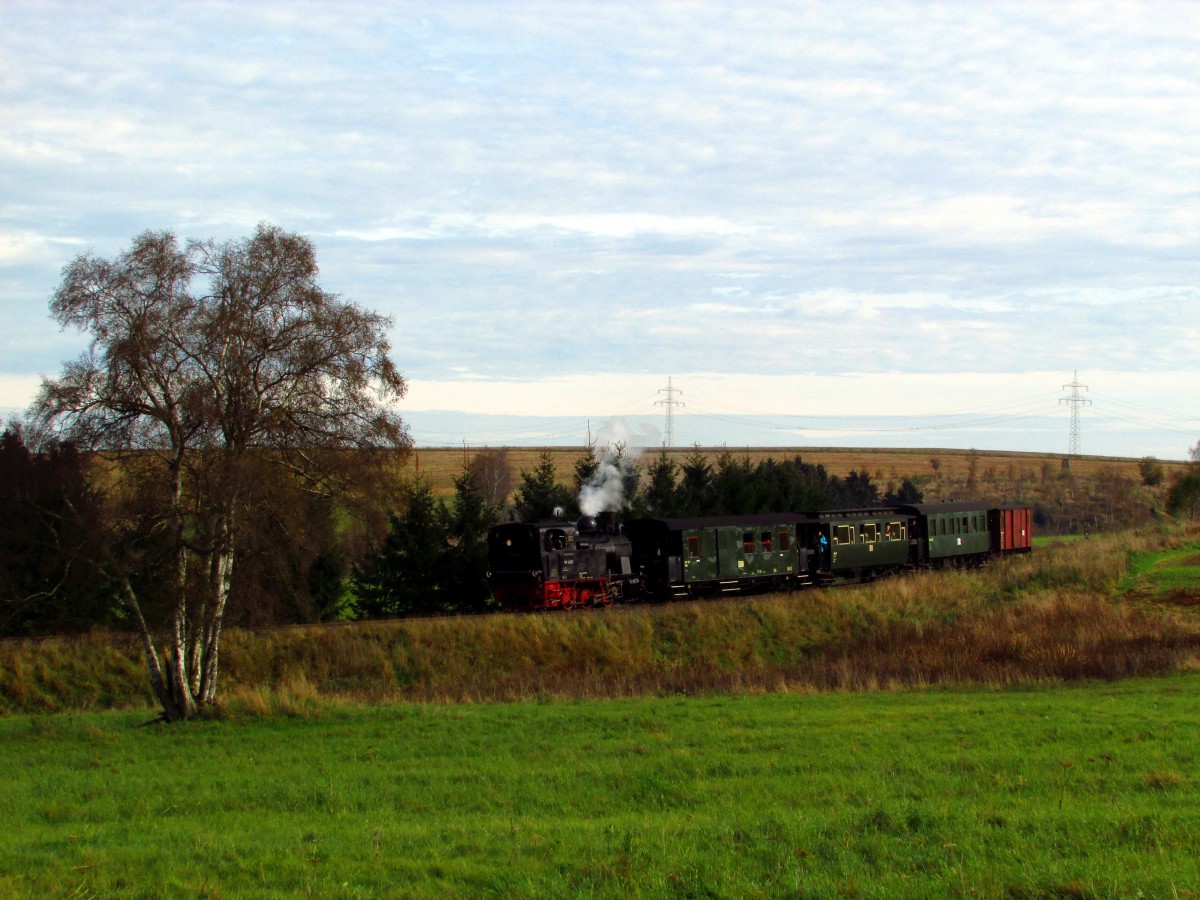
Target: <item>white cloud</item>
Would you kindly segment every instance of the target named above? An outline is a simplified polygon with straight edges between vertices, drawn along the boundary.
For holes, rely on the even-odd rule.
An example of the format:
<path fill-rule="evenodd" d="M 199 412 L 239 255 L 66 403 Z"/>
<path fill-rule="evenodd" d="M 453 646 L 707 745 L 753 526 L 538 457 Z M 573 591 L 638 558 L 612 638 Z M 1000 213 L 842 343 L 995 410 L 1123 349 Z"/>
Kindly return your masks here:
<path fill-rule="evenodd" d="M 369 230 L 339 230 L 334 233 L 340 237 L 350 237 L 366 241 L 425 240 L 458 235 L 480 235 L 493 238 L 517 236 L 524 232 L 548 230 L 602 238 L 630 239 L 649 234 L 678 236 L 748 234 L 753 228 L 712 216 L 674 216 L 643 212 L 616 212 L 612 213 L 564 213 L 476 215 L 468 214 L 430 214 L 415 216 L 405 225 L 381 227 Z"/>
<path fill-rule="evenodd" d="M 40 384 L 40 378 L 36 376 L 16 376 L 0 374 L 0 410 L 6 409 L 13 412 L 25 409 L 30 405 L 35 397 Z"/>
<path fill-rule="evenodd" d="M 84 243 L 80 238 L 62 237 L 52 237 L 28 231 L 5 231 L 0 228 L 0 264 L 8 266 L 20 263 L 27 264 L 40 264 L 53 263 L 64 252 L 79 253 L 84 249 Z"/>

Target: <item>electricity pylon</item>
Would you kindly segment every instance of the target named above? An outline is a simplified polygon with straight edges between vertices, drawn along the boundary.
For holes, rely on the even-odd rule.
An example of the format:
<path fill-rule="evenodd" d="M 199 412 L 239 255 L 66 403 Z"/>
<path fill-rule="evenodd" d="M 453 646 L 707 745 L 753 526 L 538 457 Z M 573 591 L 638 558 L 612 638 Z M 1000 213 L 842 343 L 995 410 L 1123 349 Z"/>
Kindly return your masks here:
<path fill-rule="evenodd" d="M 673 387 L 671 378 L 669 378 L 667 388 L 659 389 L 658 393 L 667 395 L 666 399 L 655 401 L 655 405 L 663 405 L 665 409 L 665 434 L 663 446 L 667 448 L 673 447 L 673 413 L 676 406 L 685 406 L 685 402 L 675 399 L 675 394 L 682 394 L 682 390 Z"/>
<path fill-rule="evenodd" d="M 1070 404 L 1071 408 L 1070 419 L 1070 431 L 1069 454 L 1073 456 L 1079 456 L 1081 451 L 1080 417 L 1079 413 L 1081 405 L 1091 405 L 1092 401 L 1081 396 L 1080 389 L 1087 391 L 1089 387 L 1078 382 L 1077 369 L 1074 374 L 1074 378 L 1071 383 L 1063 385 L 1063 389 L 1071 389 L 1071 397 L 1059 399 L 1060 404 Z"/>

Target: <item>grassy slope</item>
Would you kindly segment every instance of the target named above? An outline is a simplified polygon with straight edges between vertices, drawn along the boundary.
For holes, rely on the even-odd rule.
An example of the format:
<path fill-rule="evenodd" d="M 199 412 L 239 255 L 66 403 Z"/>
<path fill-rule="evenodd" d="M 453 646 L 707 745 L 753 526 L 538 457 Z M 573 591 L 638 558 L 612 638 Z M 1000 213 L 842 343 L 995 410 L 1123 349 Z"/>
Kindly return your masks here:
<path fill-rule="evenodd" d="M 712 692 L 896 687 L 973 683 L 1001 685 L 1087 678 L 1114 678 L 1175 671 L 1195 666 L 1200 650 L 1200 589 L 1195 586 L 1198 535 L 1173 531 L 1103 536 L 1045 544 L 1034 553 L 978 572 L 932 574 L 895 579 L 860 588 L 557 615 L 504 615 L 472 619 L 408 620 L 254 631 L 228 630 L 222 644 L 223 702 L 234 712 L 300 711 L 317 698 L 334 696 L 369 701 L 470 701 L 536 698 L 589 698 Z M 97 635 L 73 641 L 13 642 L 0 645 L 0 712 L 16 713 L 149 704 L 140 657 L 133 641 Z"/>
<path fill-rule="evenodd" d="M 112 712 L 0 720 L 0 765 L 8 775 L 0 801 L 0 896 L 95 896 L 670 896 L 1196 896 L 1200 867 L 1194 848 L 1200 811 L 1200 674 L 1047 690 L 776 695 L 449 706 L 325 706 L 309 719 L 280 717 L 137 729 L 138 715 Z"/>
<path fill-rule="evenodd" d="M 1143 552 L 1133 554 L 1130 559 L 1128 572 L 1122 583 L 1122 596 L 1125 602 L 1146 602 L 1185 607 L 1200 607 L 1200 545 L 1194 542 L 1160 552 Z"/>

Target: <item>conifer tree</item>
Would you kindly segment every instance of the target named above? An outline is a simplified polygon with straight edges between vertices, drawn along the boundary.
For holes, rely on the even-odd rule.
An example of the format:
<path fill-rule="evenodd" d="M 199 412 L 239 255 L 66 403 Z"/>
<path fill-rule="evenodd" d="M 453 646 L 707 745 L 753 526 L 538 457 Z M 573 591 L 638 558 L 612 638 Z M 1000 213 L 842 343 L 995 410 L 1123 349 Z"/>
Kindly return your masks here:
<path fill-rule="evenodd" d="M 531 473 L 522 469 L 515 502 L 514 514 L 518 521 L 536 521 L 553 517 L 556 510 L 560 510 L 565 517 L 572 518 L 578 515 L 577 503 L 570 491 L 557 481 L 557 471 L 552 453 L 547 450 L 542 453 L 537 468 Z"/>
<path fill-rule="evenodd" d="M 441 613 L 453 606 L 453 599 L 445 586 L 449 538 L 447 527 L 448 516 L 444 504 L 435 498 L 428 480 L 418 478 L 403 490 L 404 508 L 390 517 L 388 533 L 381 546 L 355 566 L 351 584 L 356 598 L 351 602 L 354 613 L 360 618 L 376 618 Z"/>
<path fill-rule="evenodd" d="M 639 512 L 658 517 L 672 517 L 678 515 L 678 497 L 676 483 L 679 467 L 663 447 L 647 468 L 647 483 L 638 500 Z"/>
<path fill-rule="evenodd" d="M 498 521 L 499 508 L 489 501 L 470 468 L 454 479 L 455 496 L 445 513 L 447 541 L 443 571 L 445 580 L 444 591 L 450 601 L 443 606 L 457 612 L 478 612 L 487 608 L 491 594 L 487 576 L 487 530 Z"/>

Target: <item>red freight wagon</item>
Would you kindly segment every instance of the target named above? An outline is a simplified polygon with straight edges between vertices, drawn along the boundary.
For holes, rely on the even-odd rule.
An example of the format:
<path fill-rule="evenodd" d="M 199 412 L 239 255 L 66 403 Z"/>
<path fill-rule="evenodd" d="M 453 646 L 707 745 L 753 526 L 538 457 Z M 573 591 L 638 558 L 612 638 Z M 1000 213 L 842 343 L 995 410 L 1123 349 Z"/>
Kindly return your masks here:
<path fill-rule="evenodd" d="M 1018 552 L 1030 552 L 1032 548 L 1032 509 L 1028 507 L 991 508 L 988 513 L 988 521 L 993 553 L 1003 554 Z"/>

